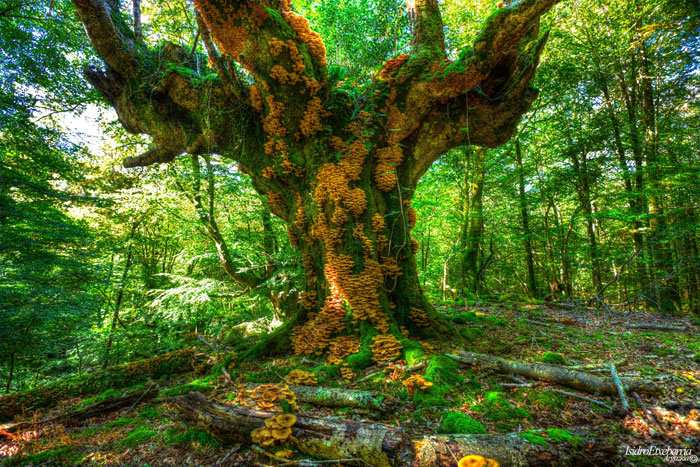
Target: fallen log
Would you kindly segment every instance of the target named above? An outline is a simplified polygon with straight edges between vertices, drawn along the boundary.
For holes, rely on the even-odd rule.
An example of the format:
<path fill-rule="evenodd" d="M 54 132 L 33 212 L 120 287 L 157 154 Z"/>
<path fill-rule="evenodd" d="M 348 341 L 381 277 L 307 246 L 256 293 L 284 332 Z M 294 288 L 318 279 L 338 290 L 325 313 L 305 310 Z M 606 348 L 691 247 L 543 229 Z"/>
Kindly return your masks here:
<path fill-rule="evenodd" d="M 689 330 L 688 326 L 674 325 L 661 324 L 645 323 L 641 323 L 637 324 L 627 324 L 624 326 L 629 328 L 644 329 L 648 329 L 666 331 L 673 331 L 684 332 Z"/>
<path fill-rule="evenodd" d="M 374 410 L 382 412 L 388 412 L 394 409 L 397 405 L 397 401 L 389 396 L 385 395 L 381 395 L 367 391 L 354 390 L 295 385 L 289 385 L 289 389 L 295 394 L 296 399 L 300 402 L 329 407 L 342 407 L 361 408 Z M 254 390 L 258 385 L 256 384 L 245 384 L 246 390 Z"/>
<path fill-rule="evenodd" d="M 152 386 L 146 390 L 140 389 L 121 396 L 108 399 L 88 406 L 84 408 L 67 413 L 37 421 L 30 421 L 18 423 L 4 427 L 0 430 L 9 433 L 13 433 L 36 427 L 50 423 L 63 423 L 84 420 L 114 412 L 123 408 L 137 405 L 139 403 L 155 398 L 158 394 L 158 389 Z"/>
<path fill-rule="evenodd" d="M 328 419 L 298 415 L 292 429 L 292 436 L 297 440 L 295 447 L 302 453 L 327 459 L 360 459 L 368 465 L 379 467 L 406 466 L 410 460 L 410 439 L 402 429 L 375 424 L 367 424 L 353 421 Z M 279 414 L 274 412 L 261 411 L 238 405 L 226 405 L 207 399 L 199 393 L 191 393 L 173 398 L 172 404 L 178 411 L 176 419 L 195 426 L 211 433 L 223 440 L 251 443 L 251 432 L 264 426 L 265 420 Z"/>
<path fill-rule="evenodd" d="M 503 373 L 520 375 L 529 378 L 558 384 L 593 394 L 618 395 L 618 391 L 612 379 L 593 375 L 584 372 L 573 370 L 557 365 L 541 363 L 532 363 L 509 360 L 503 358 L 461 350 L 458 356 L 448 355 L 448 357 L 465 364 L 479 364 L 494 368 Z M 660 387 L 653 381 L 635 378 L 620 378 L 622 386 L 626 392 L 634 391 L 639 393 L 656 394 L 660 393 Z"/>
<path fill-rule="evenodd" d="M 430 436 L 414 443 L 416 460 L 413 465 L 420 467 L 454 467 L 461 458 L 470 455 L 477 455 L 497 461 L 501 467 L 548 466 L 596 466 L 619 465 L 618 454 L 614 446 L 597 443 L 586 434 L 573 432 L 578 436 L 569 442 L 556 442 L 552 439 L 532 434 L 531 441 L 519 433 L 500 434 L 458 435 Z M 586 448 L 594 444 L 593 450 Z"/>
<path fill-rule="evenodd" d="M 62 400 L 72 397 L 78 397 L 98 395 L 109 389 L 114 389 L 131 386 L 151 378 L 156 379 L 163 375 L 177 374 L 193 370 L 193 365 L 194 352 L 191 348 L 124 365 L 112 367 L 85 375 L 74 377 L 25 392 L 11 394 L 0 398 L 0 421 L 8 420 L 25 412 L 43 408 L 52 408 Z"/>

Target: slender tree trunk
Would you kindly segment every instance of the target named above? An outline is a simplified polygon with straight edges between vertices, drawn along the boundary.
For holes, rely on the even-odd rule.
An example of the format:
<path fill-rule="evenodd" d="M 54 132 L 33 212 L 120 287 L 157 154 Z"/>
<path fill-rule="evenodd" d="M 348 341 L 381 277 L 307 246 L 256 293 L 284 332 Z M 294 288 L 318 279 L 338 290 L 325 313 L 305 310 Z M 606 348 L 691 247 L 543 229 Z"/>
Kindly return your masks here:
<path fill-rule="evenodd" d="M 114 308 L 110 330 L 105 347 L 105 351 L 102 366 L 103 369 L 109 365 L 111 348 L 113 337 L 119 318 L 119 312 L 127 282 L 129 272 L 132 264 L 133 248 L 133 237 L 136 229 L 136 225 L 133 226 L 129 241 L 129 246 L 126 260 L 117 297 Z"/>
<path fill-rule="evenodd" d="M 141 0 L 132 0 L 133 6 L 134 35 L 137 42 L 143 42 L 143 32 L 141 18 Z"/>
<path fill-rule="evenodd" d="M 478 260 L 484 227 L 483 206 L 483 195 L 486 167 L 485 162 L 486 148 L 477 147 L 472 153 L 470 168 L 465 175 L 465 186 L 469 187 L 466 193 L 468 209 L 465 213 L 460 236 L 462 278 L 463 282 L 462 287 L 464 291 L 476 293 L 479 287 L 478 268 Z"/>
<path fill-rule="evenodd" d="M 519 200 L 521 213 L 521 217 L 523 229 L 523 242 L 526 258 L 526 264 L 528 276 L 528 291 L 530 296 L 535 297 L 539 296 L 537 287 L 534 264 L 534 253 L 532 248 L 531 239 L 532 235 L 529 225 L 529 221 L 528 206 L 525 189 L 525 183 L 520 142 L 517 136 L 515 140 L 516 159 L 519 183 Z"/>
<path fill-rule="evenodd" d="M 5 393 L 8 394 L 10 393 L 11 385 L 13 380 L 15 365 L 15 361 L 16 351 L 13 351 L 10 356 L 10 362 L 9 373 L 5 389 Z"/>

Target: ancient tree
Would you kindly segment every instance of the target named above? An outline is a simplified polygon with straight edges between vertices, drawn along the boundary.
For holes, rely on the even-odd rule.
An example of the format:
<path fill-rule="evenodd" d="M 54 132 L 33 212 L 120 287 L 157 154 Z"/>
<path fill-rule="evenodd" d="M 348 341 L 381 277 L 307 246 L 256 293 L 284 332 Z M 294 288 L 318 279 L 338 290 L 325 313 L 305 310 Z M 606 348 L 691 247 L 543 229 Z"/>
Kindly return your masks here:
<path fill-rule="evenodd" d="M 451 148 L 464 145 L 497 146 L 508 141 L 538 93 L 530 85 L 547 37 L 539 32 L 539 19 L 559 0 L 526 0 L 496 11 L 488 20 L 472 47 L 465 47 L 455 60 L 447 58 L 438 0 L 409 0 L 411 51 L 389 60 L 368 86 L 359 91 L 340 85 L 329 72 L 324 43 L 305 18 L 294 12 L 287 0 L 195 0 L 199 33 L 208 53 L 208 61 L 189 51 L 190 47 L 169 43 L 160 47 L 147 46 L 140 32 L 134 33 L 116 0 L 73 0 L 79 17 L 104 67 L 86 69 L 86 78 L 116 110 L 121 123 L 128 132 L 150 135 L 152 142 L 147 152 L 124 160 L 126 168 L 169 162 L 181 154 L 218 154 L 235 162 L 267 200 L 271 212 L 287 222 L 290 241 L 301 253 L 305 270 L 305 291 L 299 295 L 276 342 L 290 342 L 297 353 L 308 354 L 328 347 L 342 354 L 335 336 L 358 335 L 399 335 L 400 326 L 412 334 L 444 332 L 448 327 L 426 300 L 419 285 L 414 255 L 418 245 L 409 234 L 417 219 L 410 203 L 418 181 L 434 161 Z M 355 348 L 346 337 L 342 349 Z"/>

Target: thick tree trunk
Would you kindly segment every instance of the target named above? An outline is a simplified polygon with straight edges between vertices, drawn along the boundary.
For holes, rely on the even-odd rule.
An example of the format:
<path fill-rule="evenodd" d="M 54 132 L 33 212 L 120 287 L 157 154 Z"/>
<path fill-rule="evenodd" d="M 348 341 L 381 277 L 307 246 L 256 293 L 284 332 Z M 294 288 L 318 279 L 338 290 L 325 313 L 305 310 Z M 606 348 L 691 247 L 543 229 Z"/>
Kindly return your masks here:
<path fill-rule="evenodd" d="M 294 445 L 302 453 L 327 459 L 360 459 L 366 464 L 377 467 L 405 466 L 410 452 L 410 440 L 401 429 L 375 424 L 368 424 L 352 421 L 319 418 L 301 415 L 296 415 L 296 421 L 292 427 L 292 435 L 297 441 Z M 251 431 L 265 426 L 265 420 L 280 413 L 261 411 L 238 405 L 226 405 L 207 399 L 199 393 L 190 393 L 175 398 L 173 404 L 179 413 L 178 419 L 212 433 L 221 439 L 226 440 L 251 443 Z"/>
<path fill-rule="evenodd" d="M 565 367 L 550 364 L 515 361 L 489 355 L 474 353 L 461 350 L 459 356 L 450 356 L 462 363 L 473 365 L 479 364 L 493 367 L 499 371 L 508 374 L 515 374 L 542 381 L 546 381 L 562 385 L 593 394 L 617 395 L 617 390 L 611 378 L 605 378 L 574 370 L 570 370 Z M 650 393 L 658 393 L 661 389 L 652 381 L 634 378 L 620 378 L 627 392 Z"/>

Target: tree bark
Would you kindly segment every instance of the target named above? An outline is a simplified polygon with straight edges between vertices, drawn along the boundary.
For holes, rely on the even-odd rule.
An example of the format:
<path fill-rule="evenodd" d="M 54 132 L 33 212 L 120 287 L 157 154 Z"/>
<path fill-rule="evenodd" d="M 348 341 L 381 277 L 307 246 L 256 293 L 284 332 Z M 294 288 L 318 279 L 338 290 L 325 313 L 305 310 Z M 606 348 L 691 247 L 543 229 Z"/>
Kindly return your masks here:
<path fill-rule="evenodd" d="M 401 429 L 374 424 L 366 424 L 353 421 L 317 418 L 298 414 L 297 419 L 292 428 L 292 436 L 298 440 L 294 446 L 302 453 L 327 459 L 359 459 L 372 466 L 381 467 L 404 466 L 410 451 L 410 442 L 408 437 Z M 251 443 L 251 431 L 264 426 L 265 420 L 279 413 L 251 409 L 240 405 L 226 405 L 207 399 L 199 393 L 191 393 L 174 398 L 173 404 L 179 413 L 178 419 L 212 433 L 223 440 Z"/>
<path fill-rule="evenodd" d="M 469 352 L 462 350 L 458 356 L 449 356 L 462 363 L 473 365 L 480 364 L 495 367 L 498 371 L 508 374 L 514 374 L 534 379 L 555 383 L 593 394 L 617 395 L 617 390 L 611 378 L 603 378 L 579 371 L 571 370 L 561 366 L 541 363 L 532 363 L 510 360 L 488 355 Z M 660 388 L 652 381 L 634 378 L 620 378 L 626 392 L 651 393 L 660 393 Z"/>

